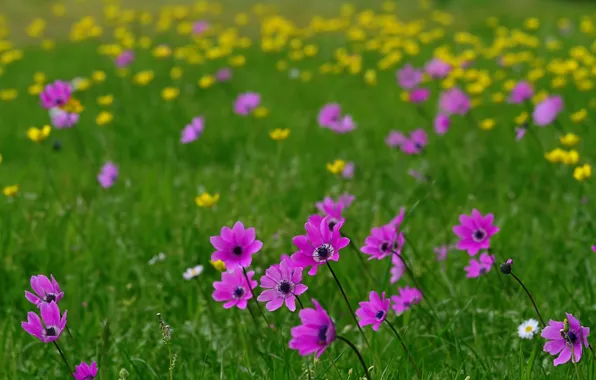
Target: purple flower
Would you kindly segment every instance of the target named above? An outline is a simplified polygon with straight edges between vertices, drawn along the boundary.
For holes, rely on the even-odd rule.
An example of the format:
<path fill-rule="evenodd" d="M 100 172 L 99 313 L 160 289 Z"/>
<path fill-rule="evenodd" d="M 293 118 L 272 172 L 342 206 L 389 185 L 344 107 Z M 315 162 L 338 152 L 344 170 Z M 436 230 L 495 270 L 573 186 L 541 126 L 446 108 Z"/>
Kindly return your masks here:
<path fill-rule="evenodd" d="M 256 233 L 254 228 L 245 228 L 242 222 L 238 221 L 234 225 L 232 229 L 226 226 L 222 227 L 220 236 L 214 236 L 210 237 L 210 241 L 216 250 L 211 257 L 212 261 L 222 260 L 225 264 L 227 269 L 231 269 L 238 266 L 249 267 L 252 261 L 252 255 L 258 252 L 263 246 L 262 242 L 256 239 Z"/>
<path fill-rule="evenodd" d="M 489 272 L 494 264 L 495 260 L 495 255 L 490 255 L 486 253 L 482 253 L 479 258 L 479 261 L 473 258 L 469 260 L 469 265 L 464 268 L 467 273 L 466 276 L 468 278 L 475 278 L 483 275 Z"/>
<path fill-rule="evenodd" d="M 405 216 L 405 207 L 401 207 L 397 216 L 392 219 L 388 224 L 392 226 L 397 230 L 399 230 L 404 220 Z"/>
<path fill-rule="evenodd" d="M 594 245 L 591 247 L 593 252 L 596 252 L 596 245 Z"/>
<path fill-rule="evenodd" d="M 300 250 L 292 255 L 292 260 L 296 265 L 304 268 L 311 267 L 308 274 L 312 276 L 316 274 L 318 266 L 324 265 L 330 260 L 335 261 L 339 261 L 339 250 L 346 247 L 351 240 L 340 235 L 340 230 L 344 221 L 337 222 L 330 230 L 329 225 L 330 217 L 328 216 L 321 220 L 318 224 L 310 220 L 305 225 L 306 235 L 295 236 L 292 240 L 293 244 Z"/>
<path fill-rule="evenodd" d="M 520 127 L 516 127 L 515 129 L 516 137 L 516 141 L 520 141 L 525 135 L 527 131 L 527 127 L 526 126 L 522 126 Z"/>
<path fill-rule="evenodd" d="M 353 120 L 353 118 L 349 115 L 344 115 L 343 117 L 334 123 L 332 123 L 328 128 L 339 134 L 347 133 L 352 131 L 356 129 L 357 125 Z"/>
<path fill-rule="evenodd" d="M 225 82 L 231 79 L 232 75 L 232 70 L 227 67 L 219 69 L 215 74 L 215 77 L 218 83 L 219 82 Z"/>
<path fill-rule="evenodd" d="M 130 50 L 125 50 L 118 55 L 115 60 L 115 65 L 120 68 L 124 68 L 131 64 L 135 59 L 135 55 L 134 51 Z"/>
<path fill-rule="evenodd" d="M 344 209 L 350 206 L 353 201 L 355 197 L 349 194 L 343 194 L 338 198 L 337 202 L 330 197 L 326 197 L 321 201 L 315 204 L 316 207 L 323 215 L 331 217 L 331 222 L 343 221 L 342 213 Z"/>
<path fill-rule="evenodd" d="M 459 218 L 461 224 L 453 227 L 453 231 L 460 239 L 457 243 L 456 248 L 460 250 L 466 250 L 470 256 L 474 256 L 482 249 L 490 249 L 490 238 L 499 231 L 499 227 L 493 226 L 494 214 L 488 214 L 484 217 L 477 209 L 473 209 L 471 216 L 462 214 Z"/>
<path fill-rule="evenodd" d="M 471 107 L 471 103 L 469 98 L 463 91 L 458 88 L 453 88 L 448 90 L 441 93 L 439 100 L 439 105 L 440 111 L 448 116 L 453 114 L 462 115 L 466 115 Z"/>
<path fill-rule="evenodd" d="M 425 65 L 425 70 L 427 74 L 428 74 L 433 78 L 444 78 L 450 73 L 451 69 L 451 65 L 443 61 L 438 58 L 434 58 Z"/>
<path fill-rule="evenodd" d="M 369 260 L 376 259 L 380 260 L 393 254 L 399 254 L 404 242 L 403 231 L 398 234 L 395 227 L 391 225 L 384 225 L 386 226 L 372 228 L 371 233 L 365 240 L 365 245 L 360 249 L 365 255 L 370 255 Z"/>
<path fill-rule="evenodd" d="M 423 72 L 408 64 L 401 69 L 397 71 L 397 77 L 398 85 L 404 89 L 408 90 L 416 87 L 422 80 Z"/>
<path fill-rule="evenodd" d="M 508 101 L 515 104 L 519 104 L 531 99 L 534 94 L 532 85 L 528 82 L 524 81 L 519 81 L 512 90 Z"/>
<path fill-rule="evenodd" d="M 447 256 L 448 253 L 451 247 L 445 244 L 444 243 L 443 245 L 436 247 L 433 249 L 434 251 L 437 256 L 437 261 L 442 261 L 446 260 Z"/>
<path fill-rule="evenodd" d="M 347 162 L 341 174 L 343 178 L 348 179 L 352 179 L 354 175 L 355 168 L 355 164 L 352 162 Z"/>
<path fill-rule="evenodd" d="M 392 284 L 398 282 L 405 272 L 406 268 L 401 256 L 397 255 L 393 255 L 391 260 L 393 265 L 390 270 L 391 275 L 390 282 Z"/>
<path fill-rule="evenodd" d="M 316 352 L 316 358 L 319 358 L 330 344 L 336 339 L 336 330 L 333 322 L 327 313 L 315 299 L 311 299 L 316 309 L 309 308 L 299 311 L 299 315 L 302 324 L 291 329 L 292 338 L 289 343 L 289 348 L 297 350 L 302 357 Z"/>
<path fill-rule="evenodd" d="M 385 141 L 387 145 L 391 148 L 402 147 L 400 146 L 408 140 L 406 136 L 402 133 L 398 131 L 392 130 L 386 138 Z"/>
<path fill-rule="evenodd" d="M 587 338 L 590 332 L 590 328 L 581 326 L 579 320 L 569 313 L 566 313 L 566 323 L 564 322 L 549 320 L 548 326 L 543 329 L 540 336 L 549 341 L 544 345 L 543 350 L 554 356 L 560 354 L 553 362 L 554 366 L 567 363 L 570 359 L 574 364 L 581 360 L 583 347 L 590 347 Z"/>
<path fill-rule="evenodd" d="M 67 82 L 58 80 L 54 82 L 45 86 L 44 90 L 40 94 L 40 98 L 42 107 L 49 109 L 63 106 L 67 104 L 71 96 L 72 92 L 72 86 Z"/>
<path fill-rule="evenodd" d="M 549 125 L 555 121 L 558 115 L 563 109 L 563 99 L 559 96 L 552 96 L 547 98 L 537 105 L 534 110 L 532 115 L 534 123 L 538 126 L 545 126 Z"/>
<path fill-rule="evenodd" d="M 47 343 L 58 340 L 66 325 L 67 310 L 61 317 L 59 308 L 56 303 L 53 301 L 49 303 L 44 302 L 40 304 L 41 319 L 36 313 L 30 311 L 27 315 L 27 321 L 21 323 L 22 328 L 31 335 L 41 340 L 42 342 Z"/>
<path fill-rule="evenodd" d="M 204 128 L 204 117 L 196 117 L 192 119 L 191 123 L 186 125 L 181 134 L 181 140 L 180 140 L 182 144 L 187 144 L 192 142 L 198 139 L 202 135 Z"/>
<path fill-rule="evenodd" d="M 113 186 L 118 177 L 119 173 L 118 167 L 113 163 L 108 161 L 102 168 L 100 172 L 97 177 L 98 181 L 103 188 L 109 188 Z"/>
<path fill-rule="evenodd" d="M 56 107 L 49 110 L 49 114 L 52 125 L 57 129 L 63 129 L 70 128 L 77 124 L 79 120 L 79 114 L 75 113 L 70 113 L 59 108 Z"/>
<path fill-rule="evenodd" d="M 39 308 L 42 303 L 48 303 L 53 302 L 58 303 L 63 298 L 64 294 L 61 290 L 59 285 L 52 274 L 51 276 L 51 280 L 44 275 L 39 275 L 30 277 L 30 285 L 35 294 L 25 290 L 25 296 L 28 301 L 34 304 Z"/>
<path fill-rule="evenodd" d="M 267 302 L 266 306 L 267 310 L 272 311 L 279 309 L 285 303 L 286 307 L 292 312 L 296 310 L 296 297 L 304 293 L 309 288 L 302 283 L 302 276 L 303 268 L 293 266 L 289 260 L 284 260 L 279 264 L 275 264 L 265 271 L 265 275 L 261 277 L 261 287 L 266 289 L 258 296 L 257 300 L 261 302 Z"/>
<path fill-rule="evenodd" d="M 220 302 L 226 302 L 223 306 L 226 310 L 235 306 L 241 309 L 246 309 L 248 300 L 253 297 L 252 291 L 257 285 L 257 281 L 253 280 L 254 271 L 248 271 L 247 276 L 250 281 L 250 285 L 243 273 L 243 268 L 237 267 L 230 271 L 222 273 L 222 280 L 213 282 L 215 290 L 212 295 L 214 300 Z"/>
<path fill-rule="evenodd" d="M 409 92 L 409 100 L 411 103 L 418 104 L 426 102 L 429 98 L 431 93 L 429 89 L 425 88 L 415 88 Z"/>
<path fill-rule="evenodd" d="M 253 110 L 259 106 L 261 102 L 261 98 L 260 94 L 253 92 L 247 92 L 239 95 L 236 99 L 234 105 L 234 113 L 241 115 L 246 115 L 250 114 Z"/>
<path fill-rule="evenodd" d="M 391 296 L 392 307 L 395 312 L 399 315 L 406 311 L 410 308 L 412 304 L 418 304 L 422 299 L 422 293 L 418 289 L 407 286 L 399 289 L 399 295 Z"/>
<path fill-rule="evenodd" d="M 92 362 L 90 366 L 86 362 L 82 362 L 77 366 L 75 366 L 75 371 L 73 375 L 76 380 L 93 380 L 97 376 L 98 370 L 96 362 Z"/>
<path fill-rule="evenodd" d="M 385 297 L 385 292 L 382 293 L 381 298 L 376 291 L 371 291 L 369 295 L 369 301 L 359 302 L 360 307 L 354 312 L 359 319 L 359 326 L 373 325 L 372 330 L 377 331 L 386 318 L 390 303 L 390 299 Z"/>
<path fill-rule="evenodd" d="M 448 116 L 443 114 L 439 114 L 435 117 L 434 122 L 434 127 L 435 131 L 438 135 L 442 135 L 446 134 L 450 126 L 450 120 Z"/>
<path fill-rule="evenodd" d="M 428 140 L 426 132 L 422 128 L 410 132 L 409 138 L 404 136 L 401 132 L 395 131 L 390 131 L 389 135 L 386 139 L 386 143 L 391 147 L 399 147 L 405 153 L 410 155 L 419 154 L 423 151 L 424 147 L 428 144 Z"/>
<path fill-rule="evenodd" d="M 341 117 L 341 108 L 339 104 L 335 103 L 329 103 L 322 108 L 319 112 L 318 118 L 318 122 L 321 127 L 327 128 L 331 128 L 337 124 Z"/>
<path fill-rule="evenodd" d="M 209 26 L 208 22 L 204 21 L 198 21 L 193 24 L 192 31 L 193 35 L 198 36 L 206 32 L 209 27 Z"/>

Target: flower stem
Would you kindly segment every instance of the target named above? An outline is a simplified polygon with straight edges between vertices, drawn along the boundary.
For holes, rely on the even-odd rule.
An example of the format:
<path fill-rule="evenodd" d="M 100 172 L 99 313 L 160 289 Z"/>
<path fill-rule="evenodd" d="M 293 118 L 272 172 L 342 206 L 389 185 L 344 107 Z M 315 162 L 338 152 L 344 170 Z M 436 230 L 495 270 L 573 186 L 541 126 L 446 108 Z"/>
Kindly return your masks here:
<path fill-rule="evenodd" d="M 512 272 L 511 275 L 521 286 L 524 290 L 530 299 L 536 312 L 539 319 L 544 327 L 546 327 L 546 324 L 543 319 L 535 302 L 530 292 L 529 291 L 520 279 Z"/>
<path fill-rule="evenodd" d="M 421 372 L 414 362 L 413 358 L 410 353 L 395 327 L 390 323 L 388 319 L 385 319 L 385 321 L 394 333 L 396 337 L 397 337 L 405 352 L 410 362 L 414 368 L 419 378 L 423 378 Z"/>
<path fill-rule="evenodd" d="M 352 343 L 347 339 L 341 336 L 337 335 L 337 339 L 344 341 L 346 344 L 350 346 L 357 356 L 361 364 L 364 371 L 365 375 L 368 380 L 372 380 L 372 378 L 370 375 L 367 367 L 362 356 L 354 344 Z"/>
<path fill-rule="evenodd" d="M 356 254 L 356 255 L 360 262 L 362 268 L 368 278 L 372 280 L 374 279 L 368 270 L 368 266 L 364 260 L 362 256 L 361 252 L 357 246 L 355 244 L 352 238 L 350 238 L 347 234 L 343 233 L 343 236 L 349 239 L 349 244 Z"/>
<path fill-rule="evenodd" d="M 259 303 L 256 298 L 252 288 L 250 284 L 250 281 L 248 277 L 247 272 L 245 267 L 242 267 L 243 272 L 246 280 L 247 281 L 247 285 L 250 290 L 253 299 L 255 304 L 256 304 L 259 311 L 265 321 L 267 325 L 267 328 L 269 328 L 270 324 L 262 309 L 261 308 Z M 256 324 L 256 319 L 255 322 Z"/>
<path fill-rule="evenodd" d="M 53 342 L 61 357 L 68 370 L 69 374 L 74 378 L 74 375 L 62 351 L 59 347 L 56 341 L 53 341 Z"/>
<path fill-rule="evenodd" d="M 169 365 L 169 370 L 170 380 L 173 380 L 173 372 L 172 359 L 171 344 L 168 344 L 169 357 L 170 367 Z"/>
<path fill-rule="evenodd" d="M 352 316 L 353 319 L 355 323 L 362 335 L 368 347 L 371 348 L 371 346 L 367 338 L 359 324 L 354 312 L 352 308 L 345 292 L 338 278 L 332 268 L 328 260 L 326 263 L 339 288 Z"/>
<path fill-rule="evenodd" d="M 299 304 L 301 309 L 304 309 L 303 303 L 302 302 L 298 296 L 296 294 L 295 297 Z"/>

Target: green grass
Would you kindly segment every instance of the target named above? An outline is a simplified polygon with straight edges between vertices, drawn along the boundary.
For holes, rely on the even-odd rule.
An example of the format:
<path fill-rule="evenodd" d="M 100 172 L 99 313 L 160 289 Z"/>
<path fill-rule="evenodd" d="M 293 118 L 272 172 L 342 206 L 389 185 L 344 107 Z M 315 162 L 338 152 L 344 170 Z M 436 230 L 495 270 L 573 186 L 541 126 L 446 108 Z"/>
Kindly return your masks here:
<path fill-rule="evenodd" d="M 454 118 L 450 131 L 443 138 L 401 98 L 395 83 L 395 68 L 407 62 L 420 66 L 433 55 L 433 48 L 441 44 L 455 45 L 450 34 L 386 71 L 378 71 L 378 86 L 367 86 L 360 75 L 321 75 L 316 69 L 331 58 L 336 47 L 355 45 L 336 35 L 315 35 L 307 40 L 320 46 L 319 55 L 289 65 L 314 73 L 312 81 L 302 82 L 274 69 L 278 59 L 287 59 L 287 52 L 263 53 L 253 24 L 240 31 L 255 37 L 252 47 L 233 52 L 246 56 L 247 65 L 234 70 L 233 80 L 202 91 L 196 84 L 200 77 L 226 65 L 227 57 L 195 66 L 180 62 L 185 76 L 176 82 L 169 77 L 172 60 L 157 61 L 148 51 L 140 51 L 131 71 L 155 70 L 155 80 L 145 88 L 118 77 L 110 58 L 96 54 L 99 41 L 73 43 L 59 37 L 56 49 L 47 53 L 15 31 L 15 39 L 24 51 L 23 59 L 4 67 L 0 89 L 18 88 L 18 99 L 0 103 L 0 187 L 20 184 L 19 196 L 0 200 L 0 307 L 0 379 L 62 379 L 68 376 L 54 347 L 39 342 L 22 330 L 19 324 L 34 307 L 22 296 L 32 274 L 54 274 L 66 294 L 59 307 L 67 310 L 74 341 L 65 333 L 59 341 L 72 367 L 82 361 L 98 361 L 102 379 L 116 379 L 121 368 L 127 368 L 131 379 L 168 379 L 168 349 L 162 344 L 157 312 L 173 328 L 172 351 L 177 354 L 174 379 L 307 379 L 303 371 L 310 366 L 314 378 L 357 379 L 362 371 L 356 358 L 344 343 L 337 340 L 316 364 L 289 349 L 290 328 L 299 324 L 298 315 L 283 309 L 266 315 L 276 329 L 268 330 L 253 305 L 257 326 L 247 310 L 225 310 L 210 298 L 212 283 L 221 277 L 208 263 L 213 250 L 208 238 L 238 220 L 255 227 L 265 248 L 253 258 L 257 278 L 284 253 L 293 253 L 292 236 L 304 233 L 303 226 L 316 201 L 348 191 L 356 196 L 342 229 L 360 247 L 371 228 L 389 222 L 403 205 L 409 210 L 404 227 L 409 242 L 404 251 L 424 292 L 424 301 L 401 316 L 390 315 L 426 379 L 596 379 L 589 353 L 577 365 L 552 366 L 552 357 L 542 351 L 543 339 L 519 340 L 516 327 L 527 318 L 536 318 L 527 296 L 515 282 L 495 269 L 478 279 L 465 279 L 468 254 L 453 250 L 445 263 L 437 262 L 432 248 L 456 240 L 450 228 L 474 208 L 494 214 L 501 231 L 491 240 L 498 264 L 511 256 L 515 261 L 514 271 L 531 290 L 545 319 L 563 320 L 565 311 L 579 317 L 584 326 L 594 327 L 594 220 L 593 183 L 573 180 L 573 166 L 548 163 L 531 135 L 516 143 L 513 120 L 523 109 L 511 104 L 490 104 L 490 94 L 501 90 L 503 80 L 496 80 L 483 96 L 484 104 L 472 110 L 473 119 L 495 118 L 496 128 L 484 132 L 465 118 Z M 366 347 L 329 272 L 322 269 L 316 277 L 304 276 L 309 289 L 302 300 L 318 299 L 334 319 L 339 332 L 357 344 L 375 379 L 412 379 L 416 374 L 390 330 L 364 328 L 373 349 Z M 107 80 L 75 95 L 85 107 L 79 124 L 72 130 L 55 130 L 43 145 L 26 139 L 26 128 L 48 123 L 47 114 L 27 92 L 35 71 L 44 72 L 49 80 L 90 76 L 95 69 L 107 72 Z M 397 288 L 413 284 L 408 275 L 392 286 L 386 276 L 388 261 L 367 261 L 364 267 L 354 251 L 346 248 L 334 267 L 354 308 L 373 290 L 397 294 Z M 572 124 L 568 115 L 589 105 L 591 92 L 581 93 L 571 84 L 552 91 L 550 73 L 535 86 L 564 96 L 563 130 L 579 134 L 581 162 L 593 162 L 595 137 L 591 115 L 580 125 Z M 535 34 L 542 39 L 557 34 L 554 23 L 558 17 L 569 16 L 577 27 L 581 14 L 594 11 L 594 6 L 556 3 L 544 9 L 530 2 L 516 2 L 519 12 L 502 17 L 507 26 L 520 29 L 525 16 L 539 16 L 544 24 Z M 500 2 L 468 6 L 471 1 L 457 0 L 445 6 L 457 16 L 453 30 L 471 30 L 488 44 L 493 38 L 483 19 L 499 12 Z M 384 140 L 391 129 L 408 131 L 422 126 L 429 132 L 430 144 L 423 155 L 410 157 L 386 147 Z M 360 125 L 352 134 L 337 135 L 316 125 L 318 108 L 330 101 L 338 102 Z M 238 92 L 258 91 L 271 114 L 262 119 L 233 115 L 232 103 Z M 565 49 L 552 53 L 540 46 L 534 53 L 544 58 L 567 57 L 570 46 L 590 46 L 593 37 L 577 32 L 561 39 Z M 195 116 L 205 116 L 206 131 L 198 141 L 186 146 L 179 144 L 180 130 Z M 112 160 L 120 166 L 120 177 L 114 188 L 103 190 L 95 177 L 106 160 Z M 353 180 L 338 179 L 326 171 L 325 164 L 339 158 L 356 162 L 356 174 Z M 332 10 L 319 8 L 314 0 L 303 7 L 295 2 L 279 11 L 301 19 Z M 45 14 L 45 10 L 10 1 L 7 11 L 25 20 Z M 560 145 L 556 128 L 535 129 L 546 151 Z M 215 208 L 197 208 L 193 198 L 203 191 L 222 194 Z M 164 103 L 159 92 L 166 86 L 180 87 L 181 95 L 172 103 Z M 186 267 L 203 264 L 206 272 L 191 282 L 181 278 Z M 181 46 L 188 41 L 170 33 L 153 36 L 155 42 Z M 288 140 L 273 142 L 267 133 L 274 128 L 291 128 Z M 104 108 L 114 113 L 114 120 L 106 126 L 96 126 L 95 117 Z M 426 114 L 434 115 L 439 84 L 432 84 L 433 98 L 424 107 Z M 362 52 L 365 68 L 376 68 L 377 52 Z M 432 180 L 418 183 L 407 171 L 422 168 Z M 228 20 L 241 7 L 235 1 L 226 6 L 221 20 Z M 114 94 L 112 107 L 97 106 L 97 96 Z M 496 63 L 480 58 L 476 67 L 496 73 Z M 167 260 L 149 266 L 148 261 L 161 251 L 167 254 Z M 522 64 L 521 73 L 506 69 L 507 78 L 518 79 L 528 68 Z M 85 15 L 85 7 L 72 5 L 72 14 Z M 59 20 L 48 29 L 69 30 Z M 58 139 L 64 148 L 53 152 L 51 143 Z M 11 26 L 22 31 L 26 23 L 13 20 Z M 428 19 L 428 14 L 411 8 L 411 14 Z"/>

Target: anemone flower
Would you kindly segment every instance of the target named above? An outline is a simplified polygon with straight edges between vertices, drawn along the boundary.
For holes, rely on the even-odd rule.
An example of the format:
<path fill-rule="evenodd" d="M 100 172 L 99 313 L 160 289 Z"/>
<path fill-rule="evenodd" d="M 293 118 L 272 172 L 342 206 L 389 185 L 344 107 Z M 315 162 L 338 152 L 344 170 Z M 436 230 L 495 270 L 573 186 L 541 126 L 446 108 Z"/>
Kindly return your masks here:
<path fill-rule="evenodd" d="M 61 316 L 60 311 L 56 303 L 53 301 L 49 303 L 44 302 L 40 304 L 40 310 L 41 318 L 34 312 L 29 312 L 27 315 L 27 321 L 21 323 L 22 328 L 31 335 L 39 339 L 45 343 L 53 342 L 58 340 L 66 325 L 67 311 Z"/>
<path fill-rule="evenodd" d="M 392 261 L 392 266 L 390 270 L 391 277 L 390 278 L 390 283 L 393 284 L 398 282 L 401 277 L 402 277 L 406 270 L 406 268 L 405 264 L 402 259 L 401 256 L 397 255 L 393 255 L 391 259 Z"/>
<path fill-rule="evenodd" d="M 98 371 L 96 362 L 92 362 L 90 365 L 82 361 L 78 366 L 75 366 L 75 371 L 72 376 L 77 380 L 92 380 L 96 378 Z"/>
<path fill-rule="evenodd" d="M 336 330 L 333 322 L 328 314 L 315 299 L 311 299 L 316 309 L 308 308 L 299 311 L 299 315 L 302 324 L 291 329 L 292 338 L 289 343 L 289 348 L 297 350 L 301 356 L 305 356 L 315 353 L 318 359 L 336 338 Z"/>
<path fill-rule="evenodd" d="M 116 181 L 118 177 L 119 173 L 118 167 L 112 162 L 109 161 L 105 163 L 97 177 L 98 181 L 103 188 L 109 188 L 113 186 Z"/>
<path fill-rule="evenodd" d="M 569 313 L 566 313 L 566 319 L 561 322 L 559 321 L 549 320 L 549 324 L 541 331 L 541 336 L 549 341 L 545 344 L 543 350 L 554 356 L 559 355 L 553 362 L 554 366 L 567 363 L 570 359 L 574 364 L 581 360 L 583 347 L 590 347 L 587 338 L 590 332 L 590 328 L 581 326 L 579 320 Z"/>
<path fill-rule="evenodd" d="M 471 216 L 462 214 L 459 218 L 461 224 L 453 227 L 453 232 L 460 238 L 455 247 L 460 250 L 467 250 L 468 254 L 472 256 L 476 255 L 481 249 L 490 249 L 490 238 L 499 231 L 499 227 L 493 226 L 494 214 L 488 214 L 484 217 L 477 209 L 473 209 Z"/>
<path fill-rule="evenodd" d="M 425 88 L 416 88 L 412 90 L 411 90 L 408 95 L 409 102 L 415 104 L 420 104 L 426 102 L 429 98 L 431 93 L 429 89 Z"/>
<path fill-rule="evenodd" d="M 482 253 L 477 261 L 473 258 L 469 260 L 469 265 L 464 268 L 467 273 L 466 278 L 476 278 L 481 276 L 489 272 L 493 266 L 495 262 L 495 256 L 487 253 Z"/>
<path fill-rule="evenodd" d="M 192 142 L 198 139 L 202 135 L 204 128 L 204 117 L 196 117 L 192 119 L 191 123 L 186 125 L 181 134 L 181 140 L 180 140 L 182 144 L 187 144 Z"/>
<path fill-rule="evenodd" d="M 80 116 L 76 113 L 70 113 L 66 111 L 56 107 L 49 110 L 49 114 L 52 125 L 57 129 L 64 129 L 71 128 L 78 123 Z"/>
<path fill-rule="evenodd" d="M 398 85 L 404 89 L 409 90 L 415 88 L 422 80 L 423 73 L 409 64 L 406 64 L 403 68 L 397 71 L 397 77 Z"/>
<path fill-rule="evenodd" d="M 61 290 L 59 285 L 52 274 L 50 280 L 45 275 L 39 275 L 30 277 L 30 285 L 35 294 L 25 290 L 25 296 L 28 301 L 34 304 L 39 308 L 42 303 L 48 303 L 53 302 L 58 303 L 63 298 L 64 294 Z"/>
<path fill-rule="evenodd" d="M 40 94 L 41 105 L 48 110 L 52 108 L 61 107 L 67 104 L 72 94 L 72 86 L 67 82 L 58 80 L 45 86 L 44 90 Z"/>
<path fill-rule="evenodd" d="M 372 330 L 377 331 L 382 323 L 385 321 L 390 304 L 390 299 L 385 297 L 385 293 L 384 291 L 380 297 L 376 291 L 371 291 L 369 295 L 369 301 L 359 302 L 360 307 L 355 312 L 359 319 L 359 325 L 362 327 L 368 325 L 372 325 Z"/>
<path fill-rule="evenodd" d="M 392 307 L 395 312 L 399 315 L 403 313 L 408 310 L 414 304 L 418 304 L 422 299 L 422 293 L 418 289 L 407 286 L 399 289 L 399 295 L 391 296 Z"/>
<path fill-rule="evenodd" d="M 248 271 L 245 276 L 243 272 L 243 268 L 237 267 L 230 271 L 222 273 L 222 280 L 212 283 L 215 290 L 213 293 L 213 300 L 220 302 L 225 302 L 223 306 L 226 310 L 235 306 L 241 309 L 245 309 L 247 306 L 248 300 L 253 297 L 252 289 L 256 288 L 258 282 L 252 279 L 255 271 Z"/>
<path fill-rule="evenodd" d="M 466 115 L 471 107 L 471 103 L 470 99 L 461 89 L 457 88 L 452 88 L 441 93 L 439 100 L 439 106 L 440 112 L 448 116 L 453 114 L 460 115 Z"/>
<path fill-rule="evenodd" d="M 226 268 L 232 269 L 238 266 L 246 267 L 250 266 L 252 259 L 252 255 L 258 252 L 262 247 L 262 242 L 256 239 L 256 233 L 254 228 L 245 228 L 242 222 L 237 221 L 232 228 L 225 226 L 221 229 L 219 236 L 214 236 L 210 237 L 210 241 L 216 250 L 211 257 L 212 261 L 222 260 L 225 264 Z"/>
<path fill-rule="evenodd" d="M 372 228 L 369 236 L 365 239 L 364 243 L 365 245 L 360 249 L 363 253 L 370 256 L 368 260 L 376 259 L 380 260 L 393 254 L 399 254 L 404 242 L 403 232 L 398 233 L 395 227 L 391 225 L 386 225 L 384 226 Z"/>
<path fill-rule="evenodd" d="M 234 113 L 241 115 L 248 115 L 259 106 L 261 102 L 261 98 L 260 94 L 253 92 L 247 92 L 239 95 L 236 99 L 234 105 Z"/>
<path fill-rule="evenodd" d="M 357 126 L 356 122 L 353 119 L 351 115 L 344 115 L 344 116 L 340 118 L 337 122 L 331 124 L 328 128 L 335 132 L 339 134 L 347 133 L 353 131 Z"/>
<path fill-rule="evenodd" d="M 519 104 L 531 99 L 534 94 L 533 87 L 529 82 L 525 81 L 519 81 L 514 87 L 511 92 L 509 98 L 509 103 Z"/>
<path fill-rule="evenodd" d="M 405 153 L 410 155 L 419 154 L 423 151 L 428 142 L 427 134 L 423 129 L 419 128 L 409 133 L 411 134 L 407 137 L 402 133 L 398 131 L 391 131 L 386 139 L 386 142 L 389 147 L 398 147 Z"/>
<path fill-rule="evenodd" d="M 438 58 L 434 58 L 425 64 L 425 72 L 433 78 L 443 78 L 447 76 L 450 72 L 452 68 L 451 65 L 445 62 Z"/>
<path fill-rule="evenodd" d="M 135 55 L 134 51 L 130 50 L 126 50 L 122 52 L 115 58 L 114 64 L 119 68 L 124 68 L 130 65 L 135 59 Z"/>
<path fill-rule="evenodd" d="M 448 116 L 443 114 L 439 114 L 435 117 L 434 122 L 434 128 L 435 132 L 439 135 L 443 135 L 446 134 L 449 129 L 450 125 L 450 120 Z"/>
<path fill-rule="evenodd" d="M 332 127 L 340 120 L 342 111 L 340 105 L 336 103 L 329 103 L 324 106 L 319 112 L 318 117 L 318 122 L 321 127 L 328 128 Z"/>
<path fill-rule="evenodd" d="M 292 266 L 291 261 L 284 260 L 279 264 L 275 264 L 266 270 L 265 275 L 261 277 L 261 287 L 265 289 L 256 299 L 261 302 L 267 302 L 266 306 L 267 310 L 272 311 L 279 309 L 284 304 L 292 312 L 296 310 L 296 297 L 304 293 L 309 288 L 302 283 L 302 276 L 303 268 Z"/>
<path fill-rule="evenodd" d="M 540 103 L 535 107 L 532 116 L 535 125 L 543 127 L 551 124 L 555 121 L 559 114 L 563 109 L 563 99 L 559 96 L 552 96 L 547 98 Z"/>

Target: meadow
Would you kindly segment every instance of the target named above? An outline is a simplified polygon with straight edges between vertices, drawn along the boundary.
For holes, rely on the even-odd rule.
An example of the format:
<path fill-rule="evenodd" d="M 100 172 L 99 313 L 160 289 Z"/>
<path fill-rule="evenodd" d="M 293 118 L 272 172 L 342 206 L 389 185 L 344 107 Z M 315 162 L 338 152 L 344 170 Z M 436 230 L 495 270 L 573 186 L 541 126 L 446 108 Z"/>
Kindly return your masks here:
<path fill-rule="evenodd" d="M 595 276 L 596 245 L 592 169 L 595 157 L 596 5 L 584 2 L 518 1 L 292 1 L 182 1 L 176 5 L 161 1 L 5 0 L 0 6 L 0 253 L 0 379 L 364 379 L 496 379 L 596 379 L 595 358 L 588 329 L 596 323 Z"/>

